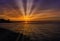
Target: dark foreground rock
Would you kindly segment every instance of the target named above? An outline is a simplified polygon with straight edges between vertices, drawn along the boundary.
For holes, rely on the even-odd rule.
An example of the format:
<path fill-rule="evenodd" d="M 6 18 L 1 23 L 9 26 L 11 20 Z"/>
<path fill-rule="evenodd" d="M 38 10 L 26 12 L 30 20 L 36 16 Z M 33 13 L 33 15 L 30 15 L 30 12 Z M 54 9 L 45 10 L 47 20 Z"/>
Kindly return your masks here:
<path fill-rule="evenodd" d="M 0 28 L 0 41 L 25 41 L 29 41 L 29 37 L 27 37 L 22 34 L 16 33 L 6 29 Z M 20 36 L 18 40 L 17 40 L 18 36 Z"/>

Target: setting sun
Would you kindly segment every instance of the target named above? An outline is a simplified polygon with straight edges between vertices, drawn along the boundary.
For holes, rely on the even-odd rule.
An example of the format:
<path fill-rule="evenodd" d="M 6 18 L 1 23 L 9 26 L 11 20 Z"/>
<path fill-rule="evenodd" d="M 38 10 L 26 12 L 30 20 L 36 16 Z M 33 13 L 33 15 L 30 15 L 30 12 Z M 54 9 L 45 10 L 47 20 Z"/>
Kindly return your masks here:
<path fill-rule="evenodd" d="M 30 21 L 30 20 L 29 16 L 25 16 L 23 19 L 26 21 Z"/>
<path fill-rule="evenodd" d="M 21 20 L 26 22 L 31 21 L 31 17 L 29 16 L 24 16 L 20 18 Z"/>

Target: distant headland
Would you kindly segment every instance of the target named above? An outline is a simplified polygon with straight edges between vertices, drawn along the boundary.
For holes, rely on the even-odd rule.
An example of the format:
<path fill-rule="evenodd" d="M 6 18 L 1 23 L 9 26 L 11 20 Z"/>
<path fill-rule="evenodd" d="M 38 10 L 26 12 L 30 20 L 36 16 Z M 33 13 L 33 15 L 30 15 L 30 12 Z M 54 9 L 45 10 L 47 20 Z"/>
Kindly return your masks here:
<path fill-rule="evenodd" d="M 8 19 L 9 20 L 1 19 L 0 18 L 0 23 L 10 23 L 12 22 Z"/>

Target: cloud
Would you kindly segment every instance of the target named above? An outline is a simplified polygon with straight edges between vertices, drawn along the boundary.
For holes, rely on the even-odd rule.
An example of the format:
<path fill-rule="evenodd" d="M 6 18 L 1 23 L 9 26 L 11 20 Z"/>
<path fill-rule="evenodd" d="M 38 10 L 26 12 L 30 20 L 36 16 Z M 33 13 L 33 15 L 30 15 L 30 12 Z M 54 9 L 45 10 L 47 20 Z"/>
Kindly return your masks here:
<path fill-rule="evenodd" d="M 60 0 L 39 0 L 42 1 L 38 3 L 40 4 L 38 4 L 40 9 L 60 9 Z"/>
<path fill-rule="evenodd" d="M 36 0 L 34 1 L 34 4 L 36 6 L 37 10 L 34 12 L 33 16 L 35 16 L 35 17 L 39 17 L 39 18 L 37 18 L 37 20 L 43 20 L 43 19 L 53 20 L 54 19 L 54 20 L 60 20 L 59 18 L 60 18 L 59 16 L 60 16 L 60 1 L 59 0 L 39 0 L 38 1 Z M 10 20 L 20 20 L 20 18 L 22 16 L 21 11 L 20 12 L 18 6 L 16 5 L 16 3 L 15 3 L 16 1 L 15 0 L 0 0 L 0 18 L 4 18 L 4 19 L 10 19 Z M 37 16 L 35 16 L 35 13 Z M 33 11 L 33 9 L 31 11 Z M 24 1 L 25 2 L 25 1 Z M 33 8 L 33 7 L 32 8 Z M 34 8 L 35 9 L 35 8 Z M 39 16 L 38 15 L 39 15 Z M 36 19 L 35 20 L 36 20 Z"/>

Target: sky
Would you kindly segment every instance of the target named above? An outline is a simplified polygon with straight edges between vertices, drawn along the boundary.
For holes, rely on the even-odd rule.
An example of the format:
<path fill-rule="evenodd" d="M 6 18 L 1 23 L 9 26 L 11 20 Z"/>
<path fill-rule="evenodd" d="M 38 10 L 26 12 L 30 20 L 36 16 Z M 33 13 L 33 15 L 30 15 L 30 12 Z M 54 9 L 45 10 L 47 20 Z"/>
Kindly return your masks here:
<path fill-rule="evenodd" d="M 0 18 L 9 19 L 14 21 L 18 21 L 18 20 L 20 21 L 23 20 L 23 18 L 21 19 L 21 18 L 24 14 L 23 14 L 24 11 L 25 15 L 32 15 L 32 16 L 30 16 L 31 20 L 41 21 L 40 20 L 60 20 L 60 0 L 34 0 L 33 1 L 31 0 L 31 1 L 28 1 L 28 0 L 22 0 L 23 2 L 21 2 L 21 0 L 0 0 Z M 21 5 L 23 3 L 23 5 Z M 27 5 L 28 2 L 28 5 Z M 29 13 L 31 13 L 29 14 Z M 30 12 L 29 11 L 30 11 Z M 26 14 L 27 13 L 27 14 Z"/>

